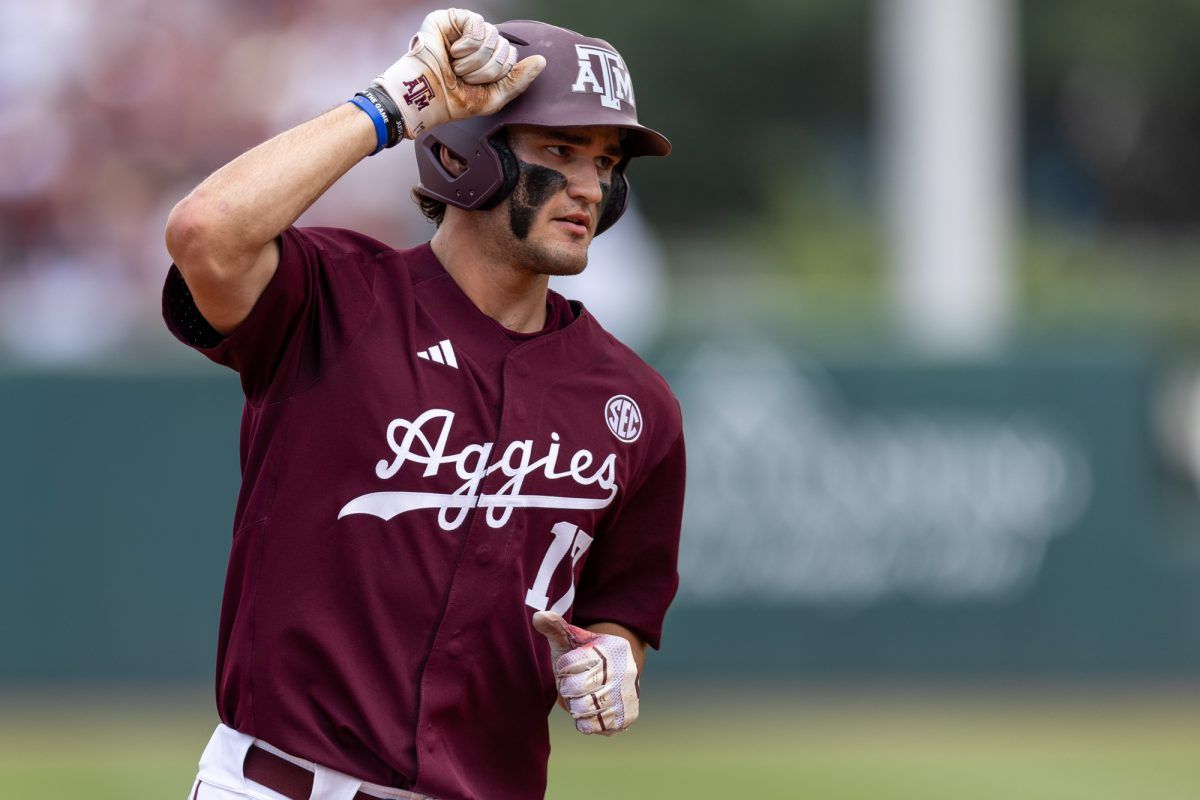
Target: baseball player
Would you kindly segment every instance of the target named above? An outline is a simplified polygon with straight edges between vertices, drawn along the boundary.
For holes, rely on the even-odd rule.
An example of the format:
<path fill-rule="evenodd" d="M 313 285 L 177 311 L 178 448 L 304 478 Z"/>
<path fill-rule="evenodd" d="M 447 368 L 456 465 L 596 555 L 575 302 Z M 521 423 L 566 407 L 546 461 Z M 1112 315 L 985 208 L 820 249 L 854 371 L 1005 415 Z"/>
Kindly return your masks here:
<path fill-rule="evenodd" d="M 591 238 L 617 222 L 626 204 L 628 163 L 636 156 L 669 154 L 668 140 L 637 122 L 632 80 L 620 55 L 607 42 L 535 21 L 489 25 L 476 13 L 452 9 L 429 14 L 405 55 L 348 103 L 254 148 L 215 172 L 172 210 L 165 238 L 174 263 L 164 285 L 164 316 L 175 337 L 238 373 L 245 396 L 240 449 L 242 474 L 219 631 L 216 694 L 221 722 L 202 756 L 192 798 L 532 798 L 544 795 L 549 746 L 546 716 L 558 700 L 583 733 L 616 734 L 637 719 L 644 650 L 658 646 L 664 614 L 674 594 L 684 478 L 684 449 L 678 404 L 662 379 L 600 326 L 581 305 L 548 290 L 548 275 L 583 271 Z M 406 140 L 415 140 L 421 209 L 440 224 L 431 242 L 401 251 L 346 229 L 292 227 L 300 214 L 355 163 Z M 395 187 L 379 186 L 378 203 L 395 203 Z"/>

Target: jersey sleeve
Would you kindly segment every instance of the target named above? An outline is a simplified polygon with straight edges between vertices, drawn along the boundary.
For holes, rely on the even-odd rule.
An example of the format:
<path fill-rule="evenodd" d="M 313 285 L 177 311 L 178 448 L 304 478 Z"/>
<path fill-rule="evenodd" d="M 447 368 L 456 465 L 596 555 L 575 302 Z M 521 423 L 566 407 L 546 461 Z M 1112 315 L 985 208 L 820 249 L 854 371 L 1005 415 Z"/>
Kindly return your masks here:
<path fill-rule="evenodd" d="M 597 538 L 581 575 L 573 612 L 573 624 L 585 626 L 601 622 L 613 622 L 627 627 L 656 649 L 660 646 L 663 623 L 667 609 L 678 588 L 678 553 L 685 483 L 686 460 L 683 435 L 681 431 L 661 460 L 623 505 L 609 530 Z"/>
<path fill-rule="evenodd" d="M 202 317 L 177 266 L 171 266 L 163 289 L 163 316 L 172 334 L 213 361 L 238 371 L 246 398 L 258 402 L 284 399 L 311 385 L 363 327 L 373 304 L 372 286 L 376 252 L 384 246 L 347 231 L 315 228 L 305 229 L 288 228 L 279 238 L 280 256 L 279 266 L 245 320 L 227 337 L 219 333 Z"/>

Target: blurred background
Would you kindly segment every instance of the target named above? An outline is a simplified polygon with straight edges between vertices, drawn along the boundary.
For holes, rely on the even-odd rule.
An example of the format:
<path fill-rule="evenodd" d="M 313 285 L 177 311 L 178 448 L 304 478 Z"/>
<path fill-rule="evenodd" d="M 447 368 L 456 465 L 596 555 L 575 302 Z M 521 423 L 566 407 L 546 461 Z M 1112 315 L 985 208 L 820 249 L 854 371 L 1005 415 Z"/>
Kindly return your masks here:
<path fill-rule="evenodd" d="M 1200 93 L 1200 0 L 810 0 L 802 2 L 566 4 L 532 0 L 477 5 L 491 20 L 534 17 L 602 36 L 618 46 L 632 71 L 640 119 L 673 139 L 671 158 L 633 164 L 634 211 L 597 241 L 588 273 L 560 283 L 669 378 L 685 409 L 690 479 L 678 599 L 647 675 L 642 722 L 622 738 L 586 741 L 556 717 L 550 798 L 599 797 L 587 775 L 623 775 L 622 797 L 896 798 L 1200 798 L 1200 346 Z M 161 240 L 167 211 L 203 177 L 242 151 L 343 101 L 399 56 L 430 5 L 378 0 L 104 0 L 0 1 L 0 653 L 0 798 L 182 798 L 216 717 L 210 700 L 217 618 L 235 494 L 240 397 L 236 377 L 177 345 L 160 322 L 159 295 L 168 262 Z M 404 145 L 358 166 L 301 220 L 358 229 L 401 247 L 432 235 L 408 197 L 416 172 Z"/>

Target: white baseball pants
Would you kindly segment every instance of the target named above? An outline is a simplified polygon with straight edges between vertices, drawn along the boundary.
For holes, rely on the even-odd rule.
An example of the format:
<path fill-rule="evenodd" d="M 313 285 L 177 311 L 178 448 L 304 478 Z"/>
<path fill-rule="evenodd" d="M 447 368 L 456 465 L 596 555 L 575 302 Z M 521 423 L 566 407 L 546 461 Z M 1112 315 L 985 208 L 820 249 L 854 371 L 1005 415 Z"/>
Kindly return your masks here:
<path fill-rule="evenodd" d="M 312 792 L 308 800 L 350 800 L 360 791 L 387 800 L 429 800 L 423 796 L 403 790 L 367 783 L 348 775 L 287 754 L 263 741 L 238 732 L 220 723 L 216 729 L 201 757 L 197 777 L 188 796 L 189 800 L 287 800 L 290 799 L 245 777 L 243 773 L 243 765 L 249 748 L 254 744 L 315 773 Z"/>

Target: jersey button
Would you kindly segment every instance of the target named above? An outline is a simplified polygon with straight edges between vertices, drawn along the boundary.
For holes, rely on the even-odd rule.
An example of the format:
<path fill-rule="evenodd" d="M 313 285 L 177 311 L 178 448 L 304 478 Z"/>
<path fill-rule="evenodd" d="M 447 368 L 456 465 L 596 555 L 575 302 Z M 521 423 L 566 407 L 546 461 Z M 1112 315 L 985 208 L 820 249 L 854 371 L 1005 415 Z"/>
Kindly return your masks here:
<path fill-rule="evenodd" d="M 492 557 L 490 549 L 488 546 L 484 545 L 477 550 L 475 555 L 477 563 L 480 565 L 486 565 L 490 562 Z"/>
<path fill-rule="evenodd" d="M 457 641 L 452 641 L 447 646 L 447 653 L 453 658 L 457 659 L 462 655 L 463 647 L 461 643 Z"/>

